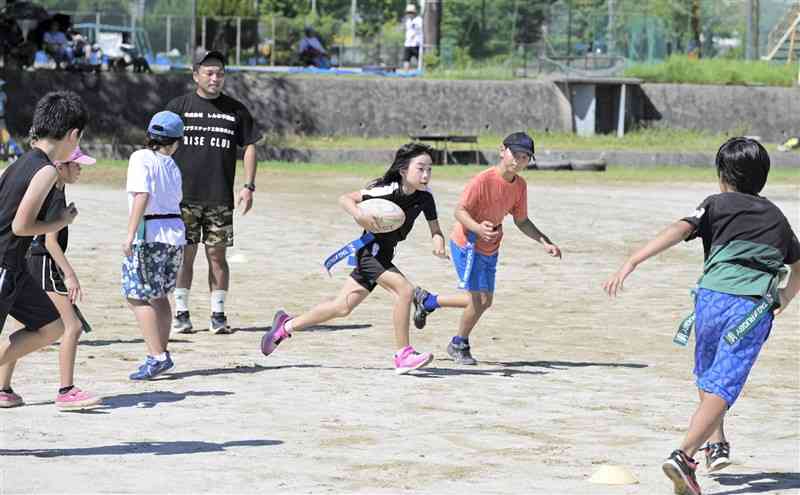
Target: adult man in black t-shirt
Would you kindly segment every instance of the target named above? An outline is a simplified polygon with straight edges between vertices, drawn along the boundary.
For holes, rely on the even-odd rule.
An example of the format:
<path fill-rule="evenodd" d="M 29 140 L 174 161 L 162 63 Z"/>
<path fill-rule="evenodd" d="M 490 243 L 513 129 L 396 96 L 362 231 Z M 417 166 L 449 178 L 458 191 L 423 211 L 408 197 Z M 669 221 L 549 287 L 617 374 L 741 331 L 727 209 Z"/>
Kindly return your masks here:
<path fill-rule="evenodd" d="M 216 51 L 198 53 L 193 68 L 193 78 L 196 84 L 196 91 L 169 101 L 166 109 L 180 115 L 184 122 L 184 139 L 173 157 L 182 172 L 183 190 L 182 214 L 186 229 L 187 242 L 175 292 L 176 314 L 172 327 L 180 333 L 191 333 L 193 329 L 189 316 L 188 299 L 193 277 L 193 266 L 199 242 L 204 244 L 209 267 L 209 289 L 211 293 L 211 317 L 209 329 L 216 334 L 231 333 L 224 310 L 224 303 L 229 284 L 229 268 L 226 258 L 227 247 L 233 246 L 234 181 L 238 146 L 244 148 L 245 183 L 238 193 L 237 205 L 241 207 L 242 214 L 246 214 L 252 206 L 257 162 L 255 144 L 261 136 L 249 111 L 242 103 L 222 93 L 225 73 L 224 56 Z"/>

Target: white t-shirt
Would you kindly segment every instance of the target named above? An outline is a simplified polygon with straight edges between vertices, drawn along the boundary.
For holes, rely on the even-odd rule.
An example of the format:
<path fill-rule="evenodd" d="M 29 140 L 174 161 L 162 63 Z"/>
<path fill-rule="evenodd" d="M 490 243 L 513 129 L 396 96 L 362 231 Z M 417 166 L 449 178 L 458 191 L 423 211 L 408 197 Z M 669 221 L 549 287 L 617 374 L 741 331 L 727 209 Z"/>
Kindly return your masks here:
<path fill-rule="evenodd" d="M 417 47 L 422 45 L 423 37 L 423 19 L 419 16 L 412 18 L 405 17 L 405 40 L 404 47 Z"/>
<path fill-rule="evenodd" d="M 158 153 L 148 149 L 135 151 L 130 157 L 127 178 L 127 185 L 129 212 L 132 210 L 134 193 L 146 192 L 150 194 L 144 215 L 181 214 L 180 204 L 182 197 L 182 183 L 180 171 L 172 157 Z M 147 221 L 145 231 L 145 241 L 169 244 L 176 246 L 182 246 L 186 244 L 185 227 L 181 218 L 170 218 L 168 219 L 152 219 Z"/>

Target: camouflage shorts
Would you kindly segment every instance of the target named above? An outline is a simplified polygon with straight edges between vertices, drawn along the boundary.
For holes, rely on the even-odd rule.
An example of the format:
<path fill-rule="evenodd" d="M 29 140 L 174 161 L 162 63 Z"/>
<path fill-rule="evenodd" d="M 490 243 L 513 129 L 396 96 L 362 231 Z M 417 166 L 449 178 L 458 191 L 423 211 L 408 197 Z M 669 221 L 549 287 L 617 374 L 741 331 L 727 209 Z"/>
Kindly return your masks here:
<path fill-rule="evenodd" d="M 215 247 L 226 246 L 233 246 L 233 208 L 226 206 L 210 206 L 181 203 L 182 218 L 186 228 L 186 239 L 189 244 L 197 244 L 201 242 L 207 246 Z"/>

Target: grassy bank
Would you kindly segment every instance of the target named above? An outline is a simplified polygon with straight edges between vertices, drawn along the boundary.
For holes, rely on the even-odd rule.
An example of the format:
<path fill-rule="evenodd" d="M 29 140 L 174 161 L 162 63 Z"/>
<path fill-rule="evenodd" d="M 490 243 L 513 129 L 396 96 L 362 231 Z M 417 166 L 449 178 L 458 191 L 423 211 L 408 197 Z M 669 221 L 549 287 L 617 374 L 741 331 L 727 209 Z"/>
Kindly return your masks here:
<path fill-rule="evenodd" d="M 591 185 L 592 184 L 612 184 L 681 183 L 707 183 L 712 189 L 716 185 L 717 179 L 713 168 L 695 168 L 668 166 L 641 168 L 611 167 L 605 172 L 547 171 L 526 171 L 522 173 L 530 183 Z M 260 162 L 258 176 L 259 194 L 268 194 L 270 182 L 286 175 L 306 175 L 310 177 L 339 176 L 350 176 L 362 178 L 366 180 L 382 175 L 385 171 L 387 165 L 341 164 L 334 165 L 279 162 Z M 81 183 L 101 185 L 124 188 L 127 160 L 100 160 L 96 166 L 83 168 Z M 433 172 L 434 183 L 439 180 L 465 181 L 485 168 L 478 166 L 436 166 Z M 770 172 L 769 184 L 800 186 L 800 171 L 789 169 L 775 169 Z M 241 178 L 241 163 L 239 175 Z"/>
<path fill-rule="evenodd" d="M 750 61 L 719 59 L 690 59 L 684 56 L 672 56 L 663 63 L 653 64 L 638 64 L 626 69 L 625 76 L 640 78 L 647 82 L 735 85 L 762 85 L 791 87 L 796 83 L 798 75 L 798 64 L 776 64 L 763 61 Z"/>
<path fill-rule="evenodd" d="M 529 130 L 535 141 L 537 150 L 549 149 L 560 150 L 615 150 L 648 152 L 659 151 L 673 151 L 678 149 L 684 152 L 714 152 L 731 136 L 687 130 L 653 128 L 633 131 L 620 138 L 613 135 L 599 135 L 591 137 L 580 137 L 573 133 L 551 132 L 546 133 Z M 363 150 L 394 149 L 409 141 L 409 136 L 400 136 L 380 138 L 343 137 L 289 136 L 284 138 L 275 138 L 271 140 L 272 145 L 301 149 L 359 149 Z M 504 136 L 497 134 L 479 134 L 478 148 L 494 148 L 499 146 Z M 471 149 L 469 144 L 452 144 L 449 149 Z M 767 148 L 771 151 L 775 150 L 776 143 L 768 143 Z"/>

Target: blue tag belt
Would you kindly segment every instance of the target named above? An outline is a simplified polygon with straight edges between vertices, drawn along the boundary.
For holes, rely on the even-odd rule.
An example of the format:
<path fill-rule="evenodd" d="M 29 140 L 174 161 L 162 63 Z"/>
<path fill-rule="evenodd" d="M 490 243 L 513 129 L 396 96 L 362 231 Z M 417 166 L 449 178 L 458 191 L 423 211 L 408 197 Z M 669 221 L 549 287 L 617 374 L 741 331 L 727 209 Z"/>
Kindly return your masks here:
<path fill-rule="evenodd" d="M 370 232 L 365 232 L 362 236 L 350 242 L 329 256 L 324 262 L 325 268 L 329 275 L 332 268 L 338 263 L 344 259 L 355 255 L 355 253 L 375 240 L 374 234 Z"/>

